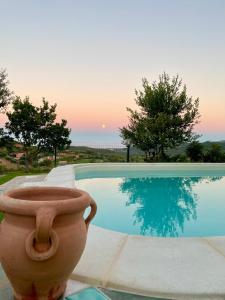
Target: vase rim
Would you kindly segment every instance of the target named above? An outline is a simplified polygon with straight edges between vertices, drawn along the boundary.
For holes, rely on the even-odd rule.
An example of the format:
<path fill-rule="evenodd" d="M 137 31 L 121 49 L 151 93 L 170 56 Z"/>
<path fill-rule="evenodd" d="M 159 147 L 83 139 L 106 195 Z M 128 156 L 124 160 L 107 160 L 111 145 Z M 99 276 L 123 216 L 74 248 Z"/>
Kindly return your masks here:
<path fill-rule="evenodd" d="M 0 211 L 13 214 L 18 214 L 25 215 L 29 216 L 36 215 L 37 211 L 42 207 L 48 207 L 54 209 L 57 215 L 74 213 L 83 210 L 90 205 L 90 200 L 91 198 L 88 193 L 82 190 L 74 188 L 58 187 L 43 187 L 27 187 L 14 189 L 7 192 L 1 195 L 0 200 Z"/>

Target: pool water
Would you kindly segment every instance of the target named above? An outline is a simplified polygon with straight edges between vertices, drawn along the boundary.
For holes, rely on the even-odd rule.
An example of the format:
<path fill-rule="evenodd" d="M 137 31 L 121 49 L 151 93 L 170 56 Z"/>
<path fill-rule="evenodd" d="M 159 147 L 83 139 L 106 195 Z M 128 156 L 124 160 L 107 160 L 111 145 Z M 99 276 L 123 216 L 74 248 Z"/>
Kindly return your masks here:
<path fill-rule="evenodd" d="M 93 221 L 93 224 L 108 229 L 131 234 L 164 237 L 175 237 L 216 236 L 225 235 L 225 176 L 165 176 L 149 176 L 138 174 L 138 177 L 128 175 L 119 177 L 118 173 L 115 177 L 84 178 L 76 180 L 76 186 L 81 189 L 87 190 L 97 203 L 98 207 L 98 211 L 96 216 Z"/>

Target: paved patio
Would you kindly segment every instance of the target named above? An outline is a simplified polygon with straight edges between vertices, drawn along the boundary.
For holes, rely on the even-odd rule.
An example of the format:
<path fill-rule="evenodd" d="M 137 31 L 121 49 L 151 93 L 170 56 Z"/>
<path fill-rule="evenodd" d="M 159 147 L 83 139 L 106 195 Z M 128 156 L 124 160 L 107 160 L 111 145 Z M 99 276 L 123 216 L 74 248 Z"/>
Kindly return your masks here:
<path fill-rule="evenodd" d="M 87 243 L 84 253 L 78 265 L 70 277 L 78 284 L 82 282 L 92 286 L 99 287 L 108 290 L 109 298 L 118 300 L 118 294 L 122 299 L 126 299 L 126 294 L 133 294 L 134 299 L 144 299 L 139 296 L 151 297 L 146 299 L 162 298 L 182 300 L 225 300 L 225 237 L 193 238 L 158 238 L 139 236 L 134 236 L 108 230 L 95 226 L 90 226 Z M 8 184 L 7 188 L 15 187 L 17 183 L 21 186 L 56 186 L 75 187 L 74 173 L 80 168 L 83 172 L 92 168 L 101 168 L 101 164 L 85 164 L 83 165 L 71 165 L 55 168 L 45 177 L 36 177 L 34 181 L 27 177 L 23 183 L 19 178 L 20 182 L 14 181 L 12 185 Z M 199 168 L 200 173 L 206 171 L 210 173 L 213 167 L 224 173 L 225 168 L 225 164 L 138 164 L 138 168 L 150 168 L 154 170 L 165 168 L 169 172 L 170 168 L 178 170 L 186 167 L 191 173 L 195 168 Z M 132 164 L 111 164 L 113 167 L 132 168 Z M 4 292 L 7 293 L 7 282 L 4 278 Z M 109 168 L 110 164 L 103 164 L 105 169 Z M 74 297 L 70 299 L 83 299 Z M 93 299 L 102 299 L 97 297 Z M 117 294 L 122 291 L 123 293 Z"/>
<path fill-rule="evenodd" d="M 159 300 L 159 298 L 145 297 L 117 291 L 113 291 L 109 289 L 99 289 L 91 287 L 90 284 L 81 282 L 76 280 L 69 280 L 68 283 L 65 295 L 60 300 L 113 300 Z M 36 175 L 32 176 L 21 176 L 17 177 L 6 183 L 0 186 L 0 193 L 11 189 L 16 188 L 23 186 L 42 185 L 50 185 L 45 181 L 46 175 Z M 0 300 L 14 300 L 11 286 L 0 264 Z"/>

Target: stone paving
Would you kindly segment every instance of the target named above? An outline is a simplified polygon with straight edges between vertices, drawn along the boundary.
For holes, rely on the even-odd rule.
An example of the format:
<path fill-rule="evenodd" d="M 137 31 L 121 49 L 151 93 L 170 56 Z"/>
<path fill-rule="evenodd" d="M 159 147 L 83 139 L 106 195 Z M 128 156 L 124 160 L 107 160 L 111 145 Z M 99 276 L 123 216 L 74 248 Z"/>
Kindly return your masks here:
<path fill-rule="evenodd" d="M 113 300 L 142 299 L 166 298 L 180 300 L 225 300 L 225 236 L 208 238 L 155 238 L 140 236 L 129 236 L 91 225 L 89 231 L 87 243 L 83 256 L 71 276 L 72 288 L 69 292 L 77 293 L 70 300 L 89 299 L 82 296 L 80 292 L 88 286 L 82 287 L 84 281 L 89 286 L 97 286 L 105 289 L 104 294 L 108 294 L 108 298 Z M 82 171 L 99 168 L 115 168 L 130 169 L 137 164 L 85 164 L 80 165 L 70 165 L 53 169 L 46 177 L 36 176 L 32 178 L 27 176 L 15 179 L 4 186 L 5 190 L 19 186 L 54 186 L 75 187 L 74 171 L 77 175 L 78 168 Z M 214 169 L 224 173 L 225 164 L 190 164 L 138 164 L 138 168 L 149 168 L 153 171 L 168 170 L 173 170 L 193 172 L 197 170 L 201 173 L 210 172 Z M 3 295 L 0 300 L 10 300 L 10 289 L 7 289 L 7 280 L 2 276 L 1 282 Z M 97 296 L 90 299 L 99 300 Z M 147 297 L 137 296 L 138 293 Z M 77 291 L 72 291 L 75 286 Z"/>
<path fill-rule="evenodd" d="M 199 237 L 193 238 L 162 238 L 128 235 L 91 225 L 89 231 L 86 247 L 79 263 L 72 274 L 70 279 L 81 281 L 96 286 L 137 295 L 139 294 L 147 297 L 166 298 L 180 300 L 225 300 L 225 236 L 204 238 Z M 117 171 L 130 172 L 134 175 L 136 171 L 148 171 L 148 174 L 175 174 L 179 176 L 208 176 L 214 172 L 222 175 L 225 171 L 225 163 L 203 163 L 134 163 L 98 163 L 94 164 L 81 164 L 69 165 L 52 169 L 45 179 L 45 185 L 68 186 L 72 188 L 76 186 L 76 177 L 88 178 L 97 172 L 104 173 Z"/>
<path fill-rule="evenodd" d="M 42 174 L 40 175 L 24 176 L 20 176 L 16 177 L 13 179 L 9 181 L 4 184 L 0 185 L 0 192 L 7 191 L 11 189 L 16 188 L 23 184 L 37 182 L 43 181 L 45 178 L 47 174 Z"/>
<path fill-rule="evenodd" d="M 1 267 L 0 265 L 0 299 L 3 300 L 13 300 L 12 290 L 10 286 L 10 284 L 8 280 Z"/>
<path fill-rule="evenodd" d="M 79 283 L 73 280 L 69 280 L 65 295 L 59 300 L 115 300 L 156 300 L 160 298 L 151 298 L 123 293 L 109 290 L 105 289 L 100 289 L 92 288 L 85 284 Z M 0 300 L 14 300 L 11 286 L 0 264 Z"/>
<path fill-rule="evenodd" d="M 0 264 L 0 300 L 14 300 L 12 289 L 12 288 Z M 80 295 L 79 294 L 79 292 L 84 289 L 88 288 L 89 286 L 85 284 L 74 282 L 76 281 L 69 280 L 65 296 L 58 300 L 66 300 L 70 299 L 68 297 L 74 294 Z"/>

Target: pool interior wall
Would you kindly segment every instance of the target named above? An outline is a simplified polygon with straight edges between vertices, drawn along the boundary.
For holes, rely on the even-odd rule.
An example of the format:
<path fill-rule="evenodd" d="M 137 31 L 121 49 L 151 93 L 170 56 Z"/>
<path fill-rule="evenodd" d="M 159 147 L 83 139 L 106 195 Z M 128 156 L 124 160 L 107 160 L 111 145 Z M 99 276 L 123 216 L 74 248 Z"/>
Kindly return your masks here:
<path fill-rule="evenodd" d="M 225 176 L 225 163 L 167 163 L 151 163 L 147 164 L 137 163 L 121 164 L 113 163 L 109 164 L 105 163 L 103 164 L 89 164 L 79 165 L 75 166 L 75 179 L 81 179 L 96 178 L 94 177 L 100 178 L 113 177 L 117 176 L 118 172 L 123 176 L 136 177 L 141 173 L 147 176 L 162 176 L 166 177 L 177 176 L 214 176 L 215 174 L 218 176 Z"/>

